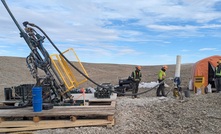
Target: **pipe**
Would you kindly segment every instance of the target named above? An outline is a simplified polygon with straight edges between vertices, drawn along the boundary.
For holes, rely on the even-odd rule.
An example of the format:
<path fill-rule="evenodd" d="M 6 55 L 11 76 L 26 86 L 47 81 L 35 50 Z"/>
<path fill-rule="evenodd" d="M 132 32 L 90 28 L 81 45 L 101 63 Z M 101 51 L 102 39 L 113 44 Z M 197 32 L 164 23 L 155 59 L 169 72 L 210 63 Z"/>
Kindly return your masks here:
<path fill-rule="evenodd" d="M 181 56 L 179 55 L 177 55 L 176 62 L 176 67 L 175 74 L 175 78 L 178 77 L 180 77 L 181 63 Z"/>

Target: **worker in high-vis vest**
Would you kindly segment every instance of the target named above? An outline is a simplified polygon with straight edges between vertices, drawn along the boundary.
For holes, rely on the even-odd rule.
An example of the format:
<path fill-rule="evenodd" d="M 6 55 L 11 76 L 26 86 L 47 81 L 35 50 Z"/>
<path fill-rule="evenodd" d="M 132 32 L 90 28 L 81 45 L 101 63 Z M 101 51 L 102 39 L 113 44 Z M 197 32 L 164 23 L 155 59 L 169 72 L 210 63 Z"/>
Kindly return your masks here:
<path fill-rule="evenodd" d="M 134 70 L 131 75 L 131 76 L 133 80 L 133 87 L 132 94 L 134 94 L 138 93 L 139 84 L 141 80 L 142 75 L 141 72 L 141 66 L 136 66 L 135 72 Z M 132 98 L 138 98 L 137 95 L 133 95 Z"/>
<path fill-rule="evenodd" d="M 216 92 L 217 92 L 221 93 L 221 60 L 220 60 L 217 62 L 218 64 L 215 70 L 215 80 Z"/>
<path fill-rule="evenodd" d="M 159 97 L 163 96 L 166 97 L 165 91 L 164 88 L 165 90 L 164 82 L 161 81 L 165 81 L 164 80 L 166 76 L 166 73 L 165 73 L 168 68 L 169 67 L 165 65 L 165 66 L 162 67 L 158 74 L 158 82 L 161 83 L 158 87 L 157 89 L 156 96 Z"/>

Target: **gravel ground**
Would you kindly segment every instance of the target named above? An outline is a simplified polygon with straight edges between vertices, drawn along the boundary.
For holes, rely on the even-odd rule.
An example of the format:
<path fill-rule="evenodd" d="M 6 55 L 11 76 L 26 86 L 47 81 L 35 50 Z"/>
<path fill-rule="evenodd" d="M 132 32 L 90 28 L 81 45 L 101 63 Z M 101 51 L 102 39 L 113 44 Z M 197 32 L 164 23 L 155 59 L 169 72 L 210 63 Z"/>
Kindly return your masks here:
<path fill-rule="evenodd" d="M 148 97 L 142 96 L 137 99 L 133 99 L 130 97 L 118 97 L 117 100 L 116 112 L 115 116 L 116 120 L 116 125 L 111 129 L 104 127 L 81 127 L 62 129 L 58 129 L 40 130 L 33 133 L 38 134 L 51 134 L 66 133 L 89 134 L 150 134 L 213 134 L 221 134 L 221 114 L 220 110 L 221 104 L 221 94 L 211 93 L 212 94 L 200 95 L 193 95 L 189 98 L 184 98 L 184 100 L 178 100 L 171 97 Z"/>

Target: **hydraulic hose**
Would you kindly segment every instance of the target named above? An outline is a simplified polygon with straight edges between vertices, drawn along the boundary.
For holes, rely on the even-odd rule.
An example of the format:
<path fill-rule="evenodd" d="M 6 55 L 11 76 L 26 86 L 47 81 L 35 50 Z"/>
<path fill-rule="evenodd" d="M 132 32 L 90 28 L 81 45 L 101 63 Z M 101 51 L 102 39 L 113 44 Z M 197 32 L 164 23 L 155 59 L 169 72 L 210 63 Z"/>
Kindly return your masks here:
<path fill-rule="evenodd" d="M 87 79 L 93 83 L 93 84 L 97 85 L 97 86 L 102 88 L 107 89 L 107 88 L 97 83 L 90 78 L 81 71 L 66 58 L 63 54 L 57 47 L 50 38 L 41 28 L 36 25 L 32 23 L 27 22 L 27 24 L 33 27 L 35 27 L 40 30 L 49 41 L 52 45 L 57 51 L 68 63 L 70 65 L 82 75 Z M 162 82 L 161 82 L 155 86 L 145 91 L 139 93 L 133 94 L 128 94 L 115 91 L 111 90 L 111 92 L 117 93 L 117 94 L 129 96 L 140 95 L 148 92 L 152 90 L 164 82 L 163 80 Z M 109 88 L 108 90 L 110 90 Z"/>
<path fill-rule="evenodd" d="M 38 65 L 38 67 L 42 69 L 43 68 L 47 65 L 51 63 L 50 58 L 48 52 L 44 49 L 43 45 L 43 41 L 44 37 L 42 37 L 33 29 L 32 29 L 36 34 L 36 36 L 39 41 L 39 45 L 38 47 L 42 54 L 45 58 L 43 59 L 40 58 L 42 57 L 38 53 L 36 49 L 33 49 L 32 43 L 37 44 L 36 40 L 31 40 L 25 32 L 20 26 L 15 18 L 8 7 L 5 1 L 6 0 L 1 0 L 6 9 L 13 20 L 18 28 L 20 32 L 20 36 L 24 38 L 29 47 L 35 55 L 28 55 L 35 59 L 36 63 L 37 61 L 36 65 Z M 52 41 L 49 37 L 41 28 L 34 24 L 26 21 L 23 24 L 26 28 L 28 24 L 29 25 L 32 27 L 34 27 L 41 31 L 51 44 L 57 51 L 68 63 L 71 66 L 83 76 L 91 82 L 101 88 L 109 90 L 111 92 L 118 93 L 116 94 L 128 96 L 140 95 L 148 92 L 152 90 L 162 83 L 165 81 L 163 81 L 151 88 L 145 91 L 138 93 L 134 94 L 130 94 L 118 92 L 111 89 L 105 87 L 97 83 L 86 75 L 73 64 L 69 61 L 57 47 Z M 21 106 L 0 106 L 0 109 L 10 109 L 23 108 L 28 106 L 29 104 L 29 102 L 28 102 Z M 28 64 L 30 69 L 33 69 L 35 68 L 31 68 L 29 64 Z M 27 58 L 26 61 L 27 63 Z"/>
<path fill-rule="evenodd" d="M 49 37 L 41 28 L 36 25 L 32 23 L 30 23 L 26 21 L 23 24 L 26 28 L 28 24 L 29 25 L 36 28 L 40 30 L 49 41 L 52 45 L 57 51 L 68 63 L 70 65 L 81 74 L 87 79 L 97 86 L 102 88 L 107 89 L 107 88 L 97 83 L 90 78 L 81 71 L 68 60 L 56 46 Z M 29 44 L 31 44 L 30 40 L 31 41 L 28 36 L 20 26 L 17 21 L 14 17 L 7 5 L 5 1 L 6 0 L 1 0 L 6 9 L 13 20 L 21 33 L 20 32 L 21 38 L 22 36 L 32 51 L 32 46 Z M 45 49 L 41 46 L 43 42 L 40 42 L 40 50 L 44 56 L 46 60 L 49 60 L 49 61 L 45 61 L 45 59 L 42 63 L 41 61 L 40 63 L 41 66 L 38 67 L 44 66 L 46 62 L 50 63 L 50 59 L 49 57 L 48 59 L 49 55 Z M 117 92 L 112 90 L 110 91 L 121 95 L 126 95 L 130 96 L 143 94 L 152 90 L 160 84 L 162 83 L 159 83 L 159 84 L 150 89 L 143 92 L 138 93 L 134 94 L 127 94 L 119 92 Z M 37 59 L 36 56 L 35 58 Z M 108 90 L 110 90 L 109 88 Z"/>

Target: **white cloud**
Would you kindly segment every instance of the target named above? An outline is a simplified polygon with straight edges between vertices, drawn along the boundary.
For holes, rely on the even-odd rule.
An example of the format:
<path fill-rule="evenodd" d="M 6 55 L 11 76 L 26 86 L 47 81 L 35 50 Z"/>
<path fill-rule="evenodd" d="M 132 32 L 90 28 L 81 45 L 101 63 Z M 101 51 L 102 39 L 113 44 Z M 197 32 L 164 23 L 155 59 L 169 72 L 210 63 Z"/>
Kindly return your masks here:
<path fill-rule="evenodd" d="M 180 50 L 183 52 L 189 52 L 191 50 L 185 49 Z"/>
<path fill-rule="evenodd" d="M 172 43 L 168 41 L 163 41 L 163 43 L 168 44 Z"/>
<path fill-rule="evenodd" d="M 154 0 L 150 1 L 142 0 L 138 1 L 128 0 L 115 0 L 107 1 L 99 0 L 93 1 L 61 0 L 24 0 L 22 1 L 6 1 L 9 7 L 20 24 L 24 21 L 32 22 L 41 27 L 49 36 L 60 49 L 65 50 L 72 47 L 86 56 L 87 53 L 89 58 L 93 55 L 97 56 L 101 55 L 109 57 L 128 58 L 127 56 L 131 54 L 138 56 L 144 53 L 150 53 L 155 46 L 159 47 L 155 57 L 157 59 L 164 58 L 169 62 L 173 61 L 173 56 L 169 55 L 161 55 L 162 50 L 161 46 L 174 46 L 174 44 L 183 44 L 175 41 L 181 38 L 185 38 L 190 41 L 193 37 L 198 39 L 205 36 L 210 37 L 217 37 L 218 39 L 221 37 L 220 32 L 221 26 L 218 22 L 221 18 L 221 14 L 213 8 L 217 0 L 194 0 L 196 1 L 188 0 Z M 19 36 L 19 32 L 15 25 L 9 16 L 2 4 L 0 4 L 0 10 L 1 14 L 0 19 L 0 45 L 3 50 L 6 43 L 11 48 L 11 52 L 17 45 L 23 48 L 15 48 L 21 51 L 25 48 L 29 49 L 26 43 Z M 51 52 L 55 52 L 49 44 L 45 43 L 45 47 Z M 204 45 L 200 51 L 206 51 L 206 45 Z M 186 52 L 189 48 L 181 50 L 181 52 Z M 134 47 L 142 47 L 139 51 Z M 172 47 L 170 51 L 176 51 Z"/>
<path fill-rule="evenodd" d="M 180 30 L 178 31 L 183 30 L 187 31 L 191 30 L 206 29 L 221 28 L 221 25 L 215 24 L 210 25 L 197 26 L 187 25 L 183 26 L 171 25 L 148 25 L 147 27 L 152 29 L 165 31 Z"/>
<path fill-rule="evenodd" d="M 199 49 L 199 51 L 214 51 L 218 49 L 216 48 L 203 48 Z"/>
<path fill-rule="evenodd" d="M 1 44 L 0 48 L 7 48 L 9 46 L 4 45 L 6 46 L 2 46 Z"/>
<path fill-rule="evenodd" d="M 149 25 L 146 27 L 153 29 L 165 31 L 166 29 L 166 31 L 171 30 L 192 30 L 196 28 L 193 26 L 178 26 L 164 25 Z"/>
<path fill-rule="evenodd" d="M 202 28 L 220 28 L 220 25 L 213 25 L 215 24 L 207 25 L 205 24 L 200 27 L 192 25 L 170 25 L 156 24 L 163 22 L 172 22 L 176 20 L 184 22 L 189 21 L 201 21 L 206 18 L 210 21 L 221 17 L 220 13 L 210 10 L 216 1 L 182 1 L 182 2 L 171 0 L 158 0 L 146 2 L 147 1 L 131 1 L 129 2 L 124 0 L 116 2 L 110 1 L 97 1 L 93 2 L 87 1 L 70 1 L 66 0 L 62 1 L 44 1 L 39 1 L 9 2 L 9 6 L 20 23 L 21 24 L 25 19 L 42 27 L 55 40 L 69 40 L 73 39 L 79 41 L 96 41 L 96 42 L 104 40 L 121 40 L 123 35 L 123 40 L 131 40 L 131 36 L 135 40 L 142 40 L 141 38 L 143 33 L 136 30 L 121 30 L 116 27 L 109 28 L 104 26 L 109 23 L 111 19 L 120 20 L 125 21 L 125 25 L 127 25 L 127 20 L 134 18 L 138 20 L 134 25 L 143 26 L 152 29 L 165 31 L 166 30 L 176 30 L 183 31 L 196 30 Z M 3 17 L 0 17 L 0 20 L 3 19 L 11 25 L 13 25 L 11 19 L 4 19 L 9 17 L 4 10 Z M 205 17 L 208 13 L 209 15 Z"/>

